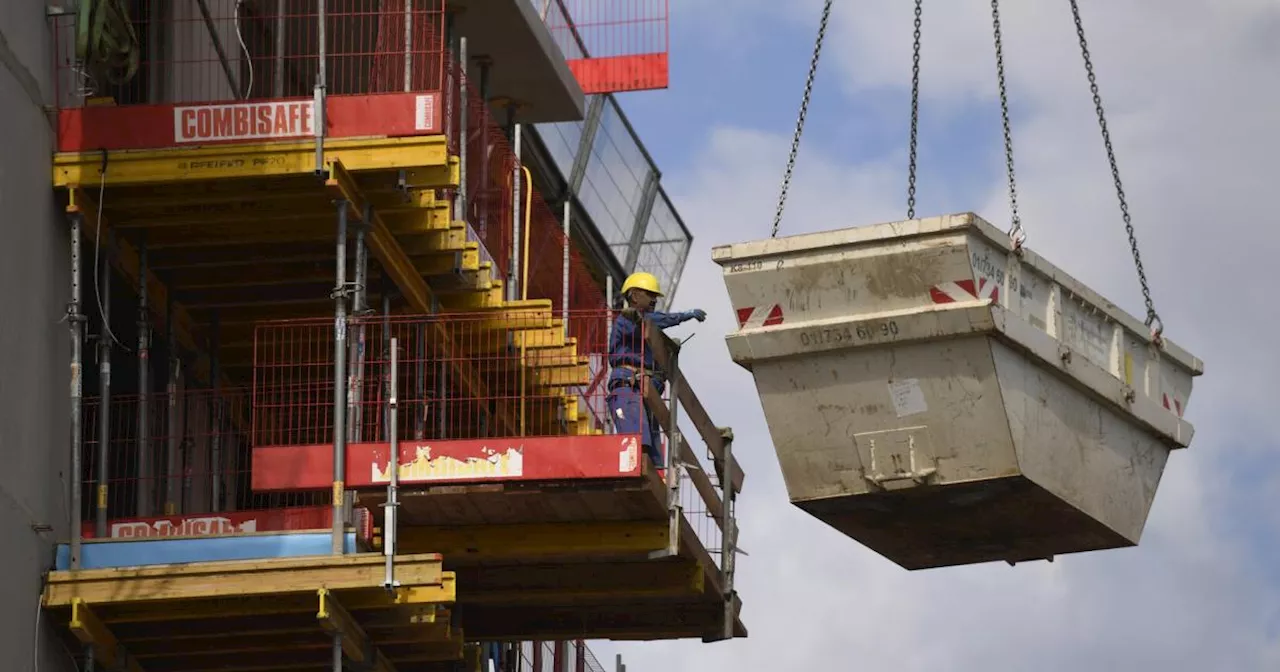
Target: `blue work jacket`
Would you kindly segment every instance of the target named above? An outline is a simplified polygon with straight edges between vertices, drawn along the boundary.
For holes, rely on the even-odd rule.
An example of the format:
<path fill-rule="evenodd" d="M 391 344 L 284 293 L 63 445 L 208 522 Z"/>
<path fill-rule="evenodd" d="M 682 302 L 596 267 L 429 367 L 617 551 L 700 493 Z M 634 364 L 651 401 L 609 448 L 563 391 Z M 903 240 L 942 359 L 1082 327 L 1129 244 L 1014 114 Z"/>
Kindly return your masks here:
<path fill-rule="evenodd" d="M 652 348 L 646 347 L 640 323 L 620 315 L 614 319 L 609 341 L 609 363 L 612 368 L 610 380 L 627 379 L 633 376 L 631 372 L 616 367 L 623 366 L 655 370 Z M 652 311 L 641 315 L 650 321 L 652 325 L 660 329 L 672 327 L 694 318 L 691 312 L 668 313 L 657 311 Z"/>

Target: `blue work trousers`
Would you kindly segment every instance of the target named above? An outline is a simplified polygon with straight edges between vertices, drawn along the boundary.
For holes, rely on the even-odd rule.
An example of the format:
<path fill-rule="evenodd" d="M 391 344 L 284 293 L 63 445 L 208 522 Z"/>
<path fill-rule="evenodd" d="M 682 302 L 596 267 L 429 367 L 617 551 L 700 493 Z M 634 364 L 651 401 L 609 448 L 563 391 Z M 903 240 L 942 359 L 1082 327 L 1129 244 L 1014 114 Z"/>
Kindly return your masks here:
<path fill-rule="evenodd" d="M 616 434 L 641 434 L 643 451 L 658 469 L 665 466 L 661 450 L 662 434 L 658 419 L 645 408 L 643 395 L 637 384 L 615 379 L 611 381 L 607 399 Z"/>

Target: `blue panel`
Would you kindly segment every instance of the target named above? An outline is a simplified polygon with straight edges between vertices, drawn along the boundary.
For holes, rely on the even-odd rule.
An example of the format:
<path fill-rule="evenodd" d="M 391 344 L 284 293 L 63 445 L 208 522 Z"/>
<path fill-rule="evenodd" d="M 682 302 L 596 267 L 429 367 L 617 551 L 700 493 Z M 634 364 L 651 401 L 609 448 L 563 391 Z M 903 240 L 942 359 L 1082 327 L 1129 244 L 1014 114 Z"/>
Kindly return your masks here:
<path fill-rule="evenodd" d="M 326 532 L 313 533 L 263 534 L 247 536 L 91 542 L 82 544 L 81 569 L 93 569 L 146 566 L 152 565 L 330 555 L 332 536 Z M 59 544 L 56 555 L 55 570 L 64 571 L 70 568 L 70 548 L 68 544 Z M 345 535 L 345 553 L 357 552 L 355 533 Z"/>

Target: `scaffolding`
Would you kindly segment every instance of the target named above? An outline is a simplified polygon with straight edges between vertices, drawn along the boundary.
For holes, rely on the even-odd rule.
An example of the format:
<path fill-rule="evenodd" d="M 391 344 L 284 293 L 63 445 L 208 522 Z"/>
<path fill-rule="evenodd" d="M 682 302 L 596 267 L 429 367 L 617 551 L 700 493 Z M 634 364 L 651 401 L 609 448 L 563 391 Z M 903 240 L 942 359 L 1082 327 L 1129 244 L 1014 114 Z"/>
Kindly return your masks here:
<path fill-rule="evenodd" d="M 567 220 L 556 217 L 520 156 L 520 125 L 495 120 L 485 72 L 473 86 L 464 64 L 469 38 L 451 31 L 456 16 L 439 0 L 405 2 L 204 0 L 191 7 L 135 1 L 139 57 L 132 77 L 74 58 L 68 43 L 75 21 L 54 17 L 59 74 L 59 134 L 53 182 L 64 199 L 71 232 L 72 530 L 59 552 L 43 601 L 92 661 L 154 671 L 296 664 L 338 670 L 344 659 L 382 669 L 415 670 L 461 661 L 479 666 L 481 643 L 745 636 L 733 583 L 736 529 L 733 504 L 743 478 L 731 455 L 732 433 L 714 426 L 680 373 L 677 346 L 653 328 L 647 342 L 668 380 L 666 397 L 648 384 L 645 407 L 663 427 L 663 469 L 644 457 L 638 436 L 616 434 L 609 419 L 608 340 L 614 316 L 595 273 L 578 255 Z M 682 410 L 708 448 L 708 471 L 679 431 Z M 136 306 L 113 288 L 121 276 L 138 295 Z M 136 375 L 120 375 L 120 351 L 137 361 Z M 86 368 L 85 343 L 92 337 L 97 368 Z M 131 323 L 120 320 L 121 304 L 136 312 Z"/>

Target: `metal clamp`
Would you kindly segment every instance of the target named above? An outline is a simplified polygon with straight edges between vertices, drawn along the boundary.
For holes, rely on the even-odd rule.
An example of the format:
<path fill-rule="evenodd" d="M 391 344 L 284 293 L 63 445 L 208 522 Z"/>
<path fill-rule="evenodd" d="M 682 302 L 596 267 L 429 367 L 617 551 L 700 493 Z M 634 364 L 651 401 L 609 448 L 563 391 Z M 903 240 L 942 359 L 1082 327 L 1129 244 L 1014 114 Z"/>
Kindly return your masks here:
<path fill-rule="evenodd" d="M 347 298 L 353 293 L 364 289 L 364 285 L 353 282 L 346 282 L 340 285 L 335 286 L 331 291 L 329 297 L 331 299 Z"/>
<path fill-rule="evenodd" d="M 79 311 L 79 304 L 76 302 L 68 302 L 64 319 L 68 322 L 74 324 L 87 322 L 87 316 Z"/>

